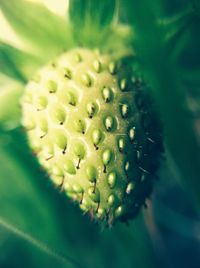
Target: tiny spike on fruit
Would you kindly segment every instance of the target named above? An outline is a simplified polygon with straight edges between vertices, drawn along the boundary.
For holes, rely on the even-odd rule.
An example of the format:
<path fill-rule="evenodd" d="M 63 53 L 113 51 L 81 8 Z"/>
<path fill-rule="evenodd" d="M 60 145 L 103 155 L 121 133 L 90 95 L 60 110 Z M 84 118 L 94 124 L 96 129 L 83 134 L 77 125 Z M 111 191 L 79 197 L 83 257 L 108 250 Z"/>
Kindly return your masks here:
<path fill-rule="evenodd" d="M 101 64 L 99 60 L 95 60 L 93 63 L 93 67 L 96 72 L 99 73 L 101 70 Z"/>
<path fill-rule="evenodd" d="M 112 90 L 110 88 L 106 87 L 104 87 L 103 89 L 102 96 L 103 94 L 103 99 L 104 99 L 106 103 L 107 101 L 107 103 L 111 101 L 112 97 Z"/>
<path fill-rule="evenodd" d="M 153 110 L 152 102 L 147 94 L 146 85 L 142 80 L 140 88 L 136 86 L 137 78 L 134 74 L 130 76 L 133 70 L 121 62 L 115 62 L 111 55 L 103 55 L 92 50 L 81 48 L 76 48 L 55 59 L 56 64 L 49 64 L 40 69 L 31 81 L 27 85 L 22 101 L 22 123 L 27 132 L 30 145 L 37 156 L 40 163 L 46 170 L 54 184 L 76 202 L 84 212 L 89 212 L 95 220 L 111 225 L 118 220 L 126 221 L 134 217 L 142 206 L 152 190 L 152 185 L 158 165 L 161 151 L 160 130 L 160 125 Z M 134 81 L 129 77 L 135 77 Z"/>

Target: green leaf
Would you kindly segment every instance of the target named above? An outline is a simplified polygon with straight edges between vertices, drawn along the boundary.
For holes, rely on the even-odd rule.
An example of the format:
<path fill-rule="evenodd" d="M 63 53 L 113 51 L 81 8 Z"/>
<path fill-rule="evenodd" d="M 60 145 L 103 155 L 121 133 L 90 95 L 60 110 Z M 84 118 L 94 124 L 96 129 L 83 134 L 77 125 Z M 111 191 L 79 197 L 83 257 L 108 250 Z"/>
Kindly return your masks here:
<path fill-rule="evenodd" d="M 23 84 L 18 83 L 9 79 L 5 79 L 4 83 L 3 80 L 0 76 L 0 125 L 0 129 L 11 129 L 17 127 L 20 123 L 21 114 L 20 107 L 20 101 L 19 103 L 20 98 L 23 93 L 23 88 L 24 88 Z"/>
<path fill-rule="evenodd" d="M 178 63 L 180 71 L 180 75 L 184 78 L 184 76 L 188 77 L 187 72 L 191 73 L 195 69 L 199 68 L 200 64 L 199 57 L 199 47 L 200 43 L 199 34 L 199 15 L 195 6 L 192 5 L 192 1 L 185 6 L 182 11 L 180 11 L 176 14 L 170 17 L 159 20 L 159 24 L 163 29 L 166 34 L 166 38 L 165 42 L 166 52 L 174 61 Z"/>
<path fill-rule="evenodd" d="M 0 45 L 0 72 L 5 74 L 17 80 L 21 81 L 25 83 L 26 81 L 25 77 L 24 76 L 21 72 L 17 67 L 15 63 L 13 62 L 14 58 L 10 55 L 5 47 L 2 47 L 2 45 Z"/>
<path fill-rule="evenodd" d="M 41 63 L 37 58 L 31 55 L 2 42 L 0 42 L 0 73 L 3 73 L 21 82 L 25 82 L 30 78 Z"/>
<path fill-rule="evenodd" d="M 69 16 L 73 31 L 74 36 L 79 45 L 82 45 L 91 47 L 100 46 L 101 43 L 105 42 L 105 37 L 108 33 L 110 24 L 112 23 L 116 8 L 116 0 L 104 0 L 100 1 L 96 0 L 70 0 L 69 7 Z"/>
<path fill-rule="evenodd" d="M 167 18 L 159 20 L 159 23 L 163 30 L 166 34 L 166 53 L 167 53 L 176 60 L 178 60 L 183 49 L 187 46 L 188 40 L 191 40 L 191 30 L 195 21 L 195 17 L 196 15 L 193 8 L 192 7 L 191 2 L 185 9 L 172 17 Z"/>
<path fill-rule="evenodd" d="M 16 32 L 23 40 L 28 47 L 33 50 L 35 54 L 45 60 L 50 59 L 59 53 L 68 48 L 72 46 L 71 34 L 67 25 L 66 21 L 50 12 L 43 6 L 41 4 L 29 2 L 21 0 L 3 0 L 0 2 L 0 6 L 6 18 Z"/>

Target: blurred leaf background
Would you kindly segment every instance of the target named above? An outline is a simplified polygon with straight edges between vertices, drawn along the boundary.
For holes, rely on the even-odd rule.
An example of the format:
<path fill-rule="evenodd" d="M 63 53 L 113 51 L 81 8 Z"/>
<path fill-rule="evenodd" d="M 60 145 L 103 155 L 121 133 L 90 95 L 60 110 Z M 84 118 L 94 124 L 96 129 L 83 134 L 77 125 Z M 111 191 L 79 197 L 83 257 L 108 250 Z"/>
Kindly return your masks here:
<path fill-rule="evenodd" d="M 169 267 L 188 267 L 195 268 L 200 266 L 200 152 L 199 148 L 200 120 L 200 2 L 196 0 L 157 0 L 153 1 L 141 0 L 98 1 L 94 0 L 70 0 L 45 1 L 0 0 L 0 22 L 1 26 L 0 41 L 0 268 L 28 267 L 32 268 L 49 267 L 93 267 L 140 268 Z M 81 214 L 79 209 L 54 187 L 31 153 L 27 143 L 25 134 L 19 124 L 20 115 L 19 98 L 23 91 L 24 85 L 38 67 L 50 59 L 76 45 L 84 45 L 92 48 L 99 46 L 105 51 L 115 52 L 118 57 L 129 54 L 130 50 L 134 50 L 133 66 L 150 84 L 164 127 L 164 136 L 166 151 L 152 197 L 148 204 L 148 209 L 143 209 L 139 216 L 127 225 L 119 223 L 111 229 L 104 229 L 93 222 L 86 216 Z"/>

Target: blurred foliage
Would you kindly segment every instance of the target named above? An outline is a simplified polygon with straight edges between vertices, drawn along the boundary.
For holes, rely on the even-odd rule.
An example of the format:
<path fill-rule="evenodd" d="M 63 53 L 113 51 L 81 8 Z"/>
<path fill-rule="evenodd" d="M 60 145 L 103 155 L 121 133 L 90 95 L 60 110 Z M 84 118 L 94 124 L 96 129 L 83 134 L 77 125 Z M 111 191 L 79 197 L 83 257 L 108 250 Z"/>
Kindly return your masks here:
<path fill-rule="evenodd" d="M 171 51 L 168 50 L 168 43 L 170 43 L 171 39 L 165 41 L 166 29 L 163 29 L 156 19 L 156 15 L 160 13 L 159 1 L 150 4 L 148 1 L 143 1 L 135 3 L 135 7 L 129 15 L 128 11 L 132 5 L 130 1 L 126 1 L 127 17 L 128 21 L 132 24 L 135 30 L 135 35 L 134 46 L 139 59 L 140 67 L 147 81 L 152 86 L 152 90 L 157 101 L 158 108 L 165 128 L 165 140 L 168 148 L 181 172 L 182 178 L 186 185 L 197 200 L 198 204 L 200 201 L 200 165 L 200 151 L 199 144 L 194 129 L 194 122 L 189 116 L 186 98 L 186 94 L 183 90 L 182 82 L 178 75 L 182 70 L 178 68 L 177 61 L 178 55 L 173 54 L 173 59 L 171 56 Z M 144 9 L 144 5 L 148 11 L 142 20 L 140 20 L 140 15 Z M 191 6 L 190 17 L 197 16 Z M 179 24 L 174 25 L 179 29 Z M 188 162 L 188 158 L 193 160 Z"/>
<path fill-rule="evenodd" d="M 7 130 L 12 129 L 16 127 L 20 124 L 21 110 L 20 108 L 19 99 L 23 93 L 24 88 L 23 84 L 17 81 L 14 81 L 5 76 L 1 75 L 0 76 L 0 89 L 1 87 L 0 94 L 0 117 L 1 127 L 5 130 Z"/>
<path fill-rule="evenodd" d="M 87 0 L 71 0 L 66 18 L 56 16 L 41 5 L 21 0 L 0 0 L 0 8 L 8 21 L 24 43 L 25 51 L 11 46 L 0 41 L 0 80 L 0 268 L 28 267 L 32 268 L 49 267 L 104 267 L 128 268 L 137 267 L 145 268 L 166 267 L 200 267 L 200 224 L 199 220 L 200 182 L 199 118 L 200 80 L 200 1 L 178 0 L 171 1 L 163 0 L 147 1 L 149 0 L 111 0 L 107 1 Z M 164 127 L 164 137 L 166 144 L 166 159 L 160 171 L 160 181 L 156 182 L 153 200 L 148 203 L 149 207 L 127 226 L 119 223 L 111 229 L 105 229 L 91 221 L 89 217 L 81 215 L 80 210 L 54 187 L 31 153 L 27 143 L 25 134 L 19 125 L 20 116 L 19 99 L 23 91 L 24 83 L 30 78 L 37 68 L 63 51 L 77 45 L 98 47 L 119 57 L 129 56 L 135 69 L 145 77 L 151 87 Z"/>
<path fill-rule="evenodd" d="M 112 23 L 115 12 L 116 6 L 116 0 L 104 0 L 100 1 L 86 0 L 74 0 L 70 2 L 69 9 L 69 21 L 72 26 L 74 36 L 78 45 L 85 45 L 91 47 L 101 47 L 101 42 L 105 42 L 105 38 L 106 38 L 109 31 L 110 24 Z"/>
<path fill-rule="evenodd" d="M 5 0 L 1 0 L 0 5 L 4 15 L 18 35 L 22 38 L 29 50 L 37 56 L 44 62 L 49 59 L 50 59 L 56 55 L 61 53 L 64 49 L 69 48 L 73 45 L 73 43 L 69 29 L 69 27 L 63 19 L 59 17 L 54 15 L 50 12 L 44 7 L 40 5 L 25 1 L 21 0 L 13 0 L 9 1 Z"/>
<path fill-rule="evenodd" d="M 0 42 L 0 55 L 1 73 L 5 73 L 4 74 L 22 82 L 26 83 L 28 79 L 32 77 L 34 71 L 40 66 L 41 62 L 37 58 L 32 55 L 31 55 L 2 42 Z"/>

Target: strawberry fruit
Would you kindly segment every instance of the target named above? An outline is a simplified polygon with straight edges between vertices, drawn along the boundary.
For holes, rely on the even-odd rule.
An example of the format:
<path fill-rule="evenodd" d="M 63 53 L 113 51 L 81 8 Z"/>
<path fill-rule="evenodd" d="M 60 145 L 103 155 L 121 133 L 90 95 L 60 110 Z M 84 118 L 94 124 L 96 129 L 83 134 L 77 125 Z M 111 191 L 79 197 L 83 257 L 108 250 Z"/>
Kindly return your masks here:
<path fill-rule="evenodd" d="M 111 224 L 120 219 L 125 221 L 136 215 L 140 207 L 145 204 L 145 200 L 150 194 L 152 190 L 152 185 L 158 165 L 161 148 L 159 123 L 156 117 L 144 83 L 133 75 L 131 69 L 114 61 L 110 55 L 102 55 L 97 51 L 80 48 L 76 48 L 62 55 L 53 62 L 42 68 L 27 85 L 22 101 L 23 119 L 22 124 L 26 128 L 30 144 L 37 156 L 40 163 L 48 173 L 54 184 L 58 186 L 72 199 L 78 202 L 82 210 L 91 214 L 94 219 Z"/>

